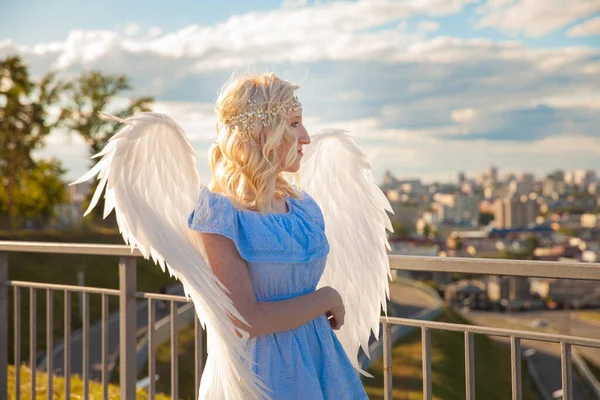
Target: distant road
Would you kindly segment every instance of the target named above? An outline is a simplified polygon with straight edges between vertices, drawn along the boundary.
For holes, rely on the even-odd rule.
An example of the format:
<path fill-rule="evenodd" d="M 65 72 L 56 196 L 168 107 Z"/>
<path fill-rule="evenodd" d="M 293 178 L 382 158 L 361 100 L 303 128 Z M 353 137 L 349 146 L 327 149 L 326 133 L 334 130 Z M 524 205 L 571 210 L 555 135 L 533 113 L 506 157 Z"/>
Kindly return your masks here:
<path fill-rule="evenodd" d="M 390 286 L 390 299 L 391 303 L 390 307 L 394 307 L 397 317 L 408 317 L 420 311 L 436 304 L 436 301 L 429 295 L 423 291 L 410 286 L 392 283 Z"/>
<path fill-rule="evenodd" d="M 600 331 L 598 327 L 570 317 L 568 311 L 544 311 L 508 314 L 472 311 L 464 315 L 471 320 L 480 325 L 513 329 L 542 331 L 541 332 L 566 334 L 576 336 L 600 338 Z M 523 347 L 535 349 L 536 353 L 530 358 L 538 372 L 543 383 L 550 393 L 561 389 L 560 344 L 528 340 L 522 340 Z M 584 383 L 579 377 L 577 373 L 573 373 L 574 395 L 574 400 L 596 400 L 596 397 L 589 393 Z M 600 367 L 600 349 L 595 349 L 577 346 L 579 353 Z M 548 327 L 535 329 L 529 324 L 536 319 L 547 321 Z M 493 338 L 503 342 L 509 342 L 504 338 L 495 337 Z"/>
<path fill-rule="evenodd" d="M 395 315 L 399 317 L 408 317 L 434 304 L 434 300 L 421 290 L 408 286 L 396 284 L 390 284 L 390 291 L 391 302 L 388 307 L 393 307 Z M 102 334 L 100 321 L 91 321 L 90 326 L 89 338 L 90 348 L 89 352 L 90 360 L 90 380 L 101 380 L 101 340 Z M 114 311 L 109 318 L 108 325 L 109 359 L 109 371 L 118 363 L 119 349 L 119 311 Z M 81 374 L 83 369 L 82 364 L 82 342 L 81 331 L 73 331 L 71 341 L 71 374 Z M 137 307 L 137 329 L 139 334 L 147 329 L 148 301 L 139 301 Z M 64 349 L 62 343 L 57 343 L 53 352 L 53 369 L 55 373 L 62 375 L 63 369 Z M 183 295 L 183 290 L 180 284 L 176 284 L 168 289 L 168 294 Z M 169 314 L 168 307 L 161 309 L 157 306 L 156 315 L 156 321 Z M 38 365 L 39 368 L 45 368 L 45 361 Z M 179 303 L 180 307 L 186 303 Z M 72 318 L 76 318 L 75 313 Z"/>
<path fill-rule="evenodd" d="M 89 376 L 91 380 L 101 380 L 102 357 L 101 350 L 102 328 L 100 319 L 97 321 L 90 321 L 89 340 L 89 361 L 90 365 Z M 119 352 L 119 310 L 111 312 L 108 321 L 109 375 L 118 362 Z M 71 344 L 71 373 L 81 375 L 83 370 L 82 353 L 82 330 L 72 331 Z M 138 336 L 147 330 L 148 314 L 148 300 L 140 300 L 137 304 L 137 328 Z M 53 370 L 55 374 L 63 375 L 64 350 L 63 343 L 58 341 L 61 338 L 57 338 L 57 343 L 52 354 L 53 364 Z M 169 307 L 161 308 L 158 305 L 159 301 L 154 301 L 157 305 L 155 313 L 156 322 L 169 314 Z M 167 293 L 173 295 L 184 295 L 183 288 L 179 282 L 167 288 Z M 45 368 L 45 361 L 38 364 L 38 368 Z M 186 303 L 177 303 L 180 308 Z M 72 318 L 79 317 L 74 313 Z"/>

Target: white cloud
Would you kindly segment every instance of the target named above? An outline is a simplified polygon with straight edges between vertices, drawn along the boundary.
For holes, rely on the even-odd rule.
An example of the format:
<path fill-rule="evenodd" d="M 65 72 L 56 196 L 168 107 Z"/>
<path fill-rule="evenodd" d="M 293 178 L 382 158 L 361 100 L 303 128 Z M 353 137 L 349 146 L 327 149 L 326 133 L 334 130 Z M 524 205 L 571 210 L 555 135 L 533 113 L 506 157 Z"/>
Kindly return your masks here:
<path fill-rule="evenodd" d="M 62 50 L 53 67 L 57 69 L 65 69 L 75 64 L 88 65 L 104 57 L 108 57 L 115 54 L 122 48 L 122 44 L 124 40 L 117 32 L 109 31 L 86 31 L 79 30 L 75 31 L 71 31 L 66 41 Z"/>
<path fill-rule="evenodd" d="M 421 2 L 363 1 L 355 3 L 337 2 L 308 7 L 234 16 L 225 22 L 209 26 L 190 26 L 174 32 L 161 32 L 159 28 L 131 37 L 112 31 L 72 31 L 64 42 L 42 43 L 28 47 L 0 40 L 0 56 L 19 52 L 31 64 L 34 74 L 40 74 L 53 65 L 68 76 L 90 68 L 131 76 L 136 91 L 131 95 L 152 95 L 159 99 L 155 109 L 173 116 L 189 134 L 200 156 L 200 169 L 206 177 L 205 154 L 215 133 L 216 118 L 212 109 L 220 85 L 233 70 L 273 70 L 287 79 L 303 84 L 300 95 L 305 111 L 305 124 L 311 132 L 328 126 L 350 129 L 375 158 L 378 170 L 386 164 L 410 175 L 432 176 L 447 170 L 484 168 L 491 163 L 537 170 L 555 167 L 598 167 L 598 158 L 589 152 L 598 150 L 597 131 L 600 115 L 594 117 L 600 104 L 597 89 L 600 85 L 600 50 L 582 47 L 556 48 L 530 48 L 518 41 L 499 41 L 425 36 L 405 31 L 406 17 L 456 12 L 468 1 L 427 0 Z M 87 151 L 79 156 L 65 144 L 51 142 L 45 152 L 63 152 L 77 176 L 87 165 Z M 561 150 L 560 146 L 573 152 L 572 156 L 540 156 Z M 502 7 L 515 2 L 501 0 L 487 6 Z"/>
<path fill-rule="evenodd" d="M 600 35 L 600 16 L 588 20 L 569 29 L 566 33 L 566 37 L 590 36 L 595 35 Z"/>
<path fill-rule="evenodd" d="M 511 141 L 491 142 L 483 140 L 473 141 L 419 140 L 418 136 L 411 140 L 404 140 L 401 145 L 385 143 L 371 144 L 359 140 L 360 145 L 369 157 L 376 178 L 380 180 L 385 169 L 389 169 L 400 177 L 421 177 L 427 181 L 438 180 L 456 180 L 456 171 L 465 170 L 471 173 L 485 170 L 491 165 L 499 166 L 503 171 L 529 171 L 541 176 L 558 167 L 565 169 L 596 169 L 600 166 L 597 161 L 597 155 L 600 150 L 600 139 L 575 136 L 562 138 L 548 138 L 532 142 Z"/>
<path fill-rule="evenodd" d="M 310 62 L 322 59 L 366 59 L 384 54 L 391 49 L 401 49 L 420 38 L 415 35 L 409 35 L 402 28 L 385 30 L 370 34 L 368 30 L 411 17 L 423 15 L 428 16 L 448 15 L 458 12 L 465 5 L 475 0 L 430 0 L 403 2 L 388 0 L 360 0 L 356 2 L 332 2 L 313 6 L 231 16 L 227 21 L 210 26 L 189 26 L 178 31 L 160 35 L 156 30 L 145 37 L 136 36 L 141 28 L 131 23 L 126 30 L 126 34 L 110 31 L 71 31 L 62 46 L 49 48 L 45 43 L 40 45 L 54 53 L 58 59 L 54 67 L 58 69 L 65 69 L 79 65 L 87 65 L 101 58 L 116 60 L 115 64 L 120 62 L 123 54 L 141 57 L 151 56 L 168 58 L 194 60 L 194 69 L 199 72 L 234 68 L 260 62 Z M 22 47 L 20 52 L 32 54 L 32 48 Z"/>
<path fill-rule="evenodd" d="M 511 34 L 524 34 L 531 37 L 539 37 L 570 24 L 578 19 L 586 17 L 600 10 L 600 2 L 596 0 L 515 0 L 511 1 L 500 1 L 490 2 L 479 9 L 484 15 L 476 27 L 493 27 Z"/>
<path fill-rule="evenodd" d="M 126 24 L 123 30 L 124 34 L 127 36 L 134 36 L 141 32 L 142 27 L 138 24 L 130 22 Z"/>
<path fill-rule="evenodd" d="M 334 97 L 336 100 L 343 101 L 360 101 L 365 98 L 364 97 L 364 93 L 362 91 L 358 90 L 347 90 L 349 91 L 344 91 L 340 93 Z"/>
<path fill-rule="evenodd" d="M 147 35 L 147 39 L 153 39 L 161 35 L 162 33 L 162 29 L 159 27 L 152 27 L 148 30 Z"/>
<path fill-rule="evenodd" d="M 422 21 L 418 24 L 417 28 L 417 32 L 424 33 L 435 32 L 440 29 L 439 28 L 439 23 L 438 23 L 434 21 Z"/>
<path fill-rule="evenodd" d="M 471 121 L 476 115 L 476 111 L 472 108 L 467 108 L 459 109 L 451 111 L 451 119 L 458 123 L 463 123 Z"/>
<path fill-rule="evenodd" d="M 163 102 L 159 101 L 154 104 L 153 111 L 166 114 L 172 117 L 185 130 L 188 137 L 191 141 L 204 140 L 213 140 L 216 136 L 215 128 L 218 120 L 214 108 L 214 104 L 210 103 L 180 102 Z"/>
<path fill-rule="evenodd" d="M 308 0 L 284 0 L 282 3 L 282 8 L 285 8 L 290 9 L 304 7 L 308 4 Z"/>

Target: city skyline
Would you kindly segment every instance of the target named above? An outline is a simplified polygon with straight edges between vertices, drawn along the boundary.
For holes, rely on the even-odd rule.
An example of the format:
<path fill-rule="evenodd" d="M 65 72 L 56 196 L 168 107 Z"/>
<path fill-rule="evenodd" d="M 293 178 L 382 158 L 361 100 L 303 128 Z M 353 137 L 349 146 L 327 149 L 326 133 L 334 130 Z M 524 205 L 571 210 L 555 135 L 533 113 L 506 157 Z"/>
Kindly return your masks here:
<path fill-rule="evenodd" d="M 301 86 L 298 95 L 303 103 L 306 127 L 311 134 L 323 128 L 342 128 L 351 131 L 371 162 L 377 180 L 387 168 L 400 177 L 418 177 L 428 181 L 454 181 L 458 171 L 485 171 L 492 164 L 517 173 L 532 172 L 539 176 L 556 169 L 600 169 L 600 91 L 600 3 L 587 0 L 529 0 L 313 1 L 299 0 L 244 2 L 182 2 L 167 10 L 157 2 L 136 0 L 122 7 L 113 0 L 94 5 L 67 0 L 60 0 L 49 6 L 38 0 L 28 0 L 4 5 L 0 20 L 0 56 L 22 55 L 36 77 L 52 69 L 68 80 L 82 71 L 97 69 L 109 74 L 125 74 L 131 78 L 134 89 L 128 96 L 150 95 L 156 97 L 155 111 L 170 114 L 187 132 L 199 156 L 198 167 L 204 182 L 209 176 L 205 154 L 214 137 L 216 118 L 212 109 L 219 89 L 233 71 L 273 71 Z M 59 157 L 68 169 L 67 180 L 83 174 L 90 165 L 88 149 L 77 135 L 56 131 L 39 155 Z"/>
<path fill-rule="evenodd" d="M 565 173 L 581 171 L 590 171 L 594 173 L 596 177 L 594 180 L 596 181 L 600 175 L 600 169 L 588 169 L 584 168 L 570 169 L 565 169 L 560 167 L 550 168 L 539 173 L 535 173 L 531 171 L 523 170 L 516 170 L 492 164 L 487 169 L 472 171 L 462 170 L 458 170 L 448 173 L 449 179 L 445 180 L 427 181 L 418 176 L 404 176 L 395 174 L 391 170 L 392 176 L 400 181 L 416 179 L 422 180 L 424 184 L 439 183 L 458 183 L 462 174 L 467 181 L 472 181 L 488 175 L 491 168 L 495 168 L 497 173 L 497 177 L 499 181 L 505 181 L 505 177 L 509 175 L 514 175 L 517 179 L 524 174 L 532 174 L 535 180 L 541 180 L 546 179 L 547 176 L 555 172 L 560 171 Z M 382 179 L 375 177 L 379 183 Z M 388 171 L 384 171 L 385 175 Z"/>

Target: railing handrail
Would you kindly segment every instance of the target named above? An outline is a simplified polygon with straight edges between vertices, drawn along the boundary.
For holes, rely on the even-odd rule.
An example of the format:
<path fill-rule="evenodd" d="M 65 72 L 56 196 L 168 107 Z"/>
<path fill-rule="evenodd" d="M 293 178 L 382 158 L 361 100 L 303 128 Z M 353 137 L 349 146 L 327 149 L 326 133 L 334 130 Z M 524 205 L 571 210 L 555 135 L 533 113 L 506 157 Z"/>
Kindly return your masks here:
<path fill-rule="evenodd" d="M 600 281 L 600 263 L 567 262 L 561 261 L 541 261 L 471 258 L 419 256 L 390 255 L 390 269 L 395 270 L 426 271 L 431 272 L 450 272 L 495 275 L 588 280 Z M 143 255 L 137 249 L 131 250 L 130 246 L 122 245 L 93 244 L 52 242 L 0 241 L 0 252 L 29 252 L 59 254 L 77 254 L 138 257 Z"/>
<path fill-rule="evenodd" d="M 52 303 L 52 291 L 65 290 L 65 309 L 71 309 L 69 292 L 74 291 L 84 292 L 83 313 L 83 338 L 89 337 L 89 292 L 102 294 L 102 384 L 105 395 L 107 391 L 108 330 L 107 325 L 108 295 L 118 295 L 120 303 L 119 348 L 120 391 L 122 398 L 134 398 L 136 388 L 129 383 L 136 379 L 136 305 L 139 298 L 148 298 L 148 326 L 153 327 L 155 319 L 153 301 L 170 301 L 170 318 L 172 394 L 177 398 L 177 335 L 178 331 L 175 302 L 190 300 L 183 296 L 138 292 L 136 286 L 136 257 L 142 256 L 139 250 L 123 245 L 46 242 L 0 241 L 0 324 L 0 384 L 0 396 L 7 391 L 7 353 L 3 350 L 8 349 L 8 286 L 15 287 L 15 321 L 20 321 L 20 287 L 30 287 L 30 332 L 36 332 L 35 289 L 47 289 L 47 305 Z M 559 342 L 561 346 L 561 373 L 563 391 L 567 400 L 572 398 L 572 376 L 571 345 L 600 347 L 599 339 L 497 328 L 484 327 L 400 318 L 382 318 L 384 351 L 384 397 L 391 400 L 391 325 L 397 324 L 422 328 L 423 368 L 423 390 L 424 398 L 431 400 L 431 343 L 429 329 L 436 329 L 465 332 L 465 375 L 467 399 L 474 399 L 474 333 L 509 337 L 511 342 L 511 373 L 513 398 L 521 399 L 521 340 L 528 339 L 542 341 Z M 9 252 L 119 256 L 119 289 L 100 288 L 8 280 L 8 263 L 7 256 Z M 533 277 L 600 281 L 600 263 L 558 262 L 469 258 L 456 258 L 389 255 L 390 269 L 395 270 L 466 273 L 470 274 Z M 197 391 L 203 366 L 203 353 L 206 349 L 198 320 L 194 318 L 195 342 L 195 386 Z M 88 391 L 89 354 L 86 349 L 83 353 L 83 364 L 84 398 Z M 156 335 L 153 328 L 148 329 L 148 349 L 155 349 Z M 70 343 L 71 325 L 70 318 L 65 318 L 65 343 Z M 148 363 L 150 377 L 155 375 L 154 356 L 150 355 Z M 65 361 L 65 380 L 70 380 L 70 361 Z M 52 306 L 46 310 L 48 326 L 52 326 Z M 53 339 L 51 334 L 47 339 L 47 354 L 51 353 Z M 150 380 L 149 395 L 152 399 L 155 392 L 154 381 Z M 30 349 L 36 349 L 35 336 L 30 336 Z M 36 389 L 35 378 L 31 379 L 30 392 L 35 393 Z M 20 364 L 20 349 L 15 347 L 15 360 Z M 31 355 L 32 377 L 35 377 L 35 359 Z M 20 336 L 20 322 L 16 323 L 15 337 Z M 65 352 L 65 360 L 70 360 L 71 349 Z M 85 339 L 81 347 L 88 349 L 88 343 Z M 67 384 L 66 388 L 67 398 L 71 388 Z M 47 390 L 52 393 L 50 378 Z M 20 378 L 16 372 L 16 382 Z"/>
<path fill-rule="evenodd" d="M 142 256 L 141 252 L 136 248 L 132 251 L 130 246 L 124 245 L 102 244 L 71 243 L 57 242 L 42 242 L 20 241 L 0 241 L 0 252 L 26 252 L 37 253 L 60 254 L 100 255 L 115 256 L 125 256 L 138 257 Z"/>
<path fill-rule="evenodd" d="M 390 255 L 390 269 L 395 270 L 422 271 L 433 272 L 448 272 L 493 275 L 500 275 L 547 278 L 589 280 L 600 281 L 600 263 L 569 262 L 559 261 L 545 261 L 498 259 L 469 258 L 455 257 L 410 256 L 404 255 Z"/>
<path fill-rule="evenodd" d="M 588 337 L 583 337 L 554 333 L 550 333 L 513 329 L 489 327 L 489 326 L 472 325 L 434 321 L 420 320 L 410 318 L 388 317 L 380 317 L 382 323 L 415 327 L 436 329 L 450 331 L 467 332 L 492 336 L 509 337 L 518 337 L 521 339 L 533 340 L 554 343 L 558 343 L 565 342 L 573 345 L 596 348 L 600 348 L 600 339 Z"/>

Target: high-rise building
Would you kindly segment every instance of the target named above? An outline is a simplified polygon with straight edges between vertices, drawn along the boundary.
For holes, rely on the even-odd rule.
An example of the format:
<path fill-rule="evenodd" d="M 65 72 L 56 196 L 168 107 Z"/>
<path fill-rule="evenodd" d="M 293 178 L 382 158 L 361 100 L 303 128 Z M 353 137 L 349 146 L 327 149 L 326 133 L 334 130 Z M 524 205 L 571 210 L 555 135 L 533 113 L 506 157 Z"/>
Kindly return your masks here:
<path fill-rule="evenodd" d="M 509 182 L 515 179 L 516 179 L 516 177 L 514 173 L 506 173 L 504 176 L 504 182 Z"/>
<path fill-rule="evenodd" d="M 546 179 L 543 184 L 542 189 L 542 195 L 549 197 L 558 196 L 566 193 L 567 187 L 565 181 L 559 181 L 548 179 Z"/>
<path fill-rule="evenodd" d="M 596 181 L 596 175 L 594 171 L 590 170 L 585 170 L 582 169 L 573 171 L 573 184 L 582 188 L 587 188 L 589 184 Z"/>
<path fill-rule="evenodd" d="M 525 179 L 520 180 L 514 180 L 510 181 L 509 186 L 509 194 L 518 196 L 523 195 L 529 195 L 533 190 L 533 185 L 532 181 Z"/>
<path fill-rule="evenodd" d="M 478 197 L 461 194 L 462 195 L 448 194 L 435 194 L 434 198 L 437 204 L 438 217 L 441 221 L 457 223 L 464 223 L 476 225 L 479 218 L 479 202 Z"/>
<path fill-rule="evenodd" d="M 493 184 L 495 184 L 498 180 L 498 168 L 494 166 L 490 166 L 489 168 L 488 175 L 488 181 Z"/>
<path fill-rule="evenodd" d="M 397 180 L 393 175 L 390 170 L 386 170 L 384 173 L 383 180 L 382 184 L 384 188 L 390 188 L 396 185 L 397 184 Z"/>
<path fill-rule="evenodd" d="M 498 199 L 494 204 L 494 220 L 495 226 L 499 229 L 505 229 L 522 228 L 527 226 L 535 221 L 539 211 L 539 206 L 536 200 L 525 196 L 513 196 L 502 199 Z"/>
<path fill-rule="evenodd" d="M 531 184 L 533 184 L 535 180 L 535 178 L 534 174 L 530 173 L 522 173 L 519 180 L 521 182 L 525 182 Z"/>

